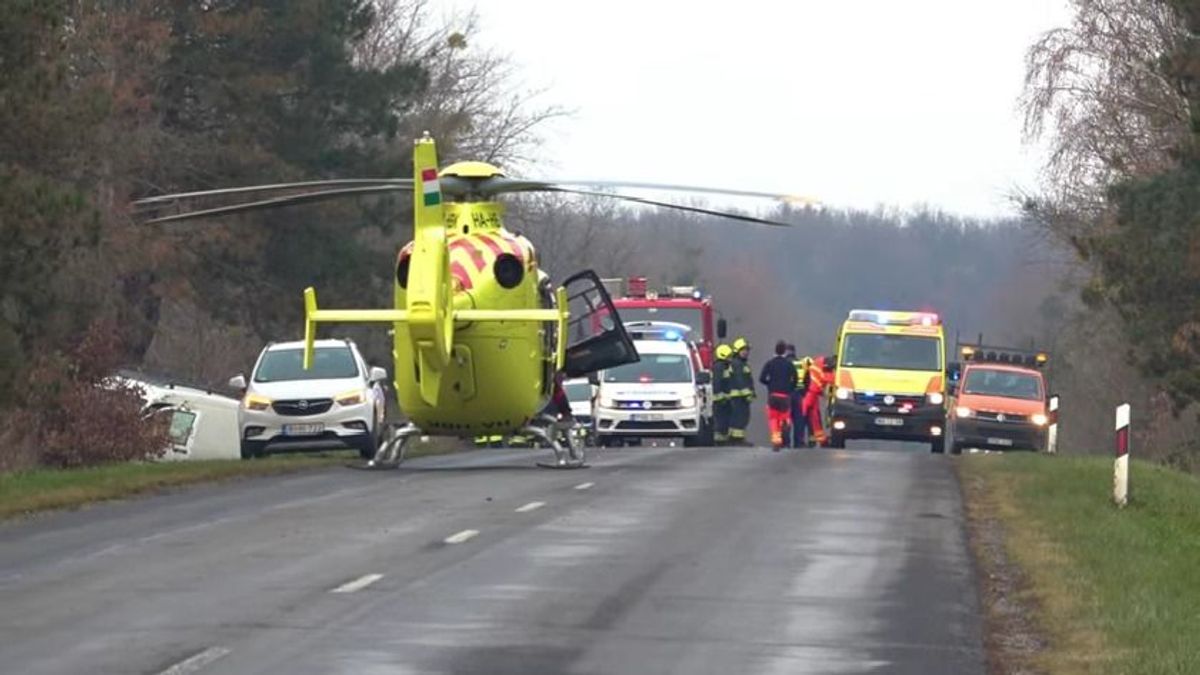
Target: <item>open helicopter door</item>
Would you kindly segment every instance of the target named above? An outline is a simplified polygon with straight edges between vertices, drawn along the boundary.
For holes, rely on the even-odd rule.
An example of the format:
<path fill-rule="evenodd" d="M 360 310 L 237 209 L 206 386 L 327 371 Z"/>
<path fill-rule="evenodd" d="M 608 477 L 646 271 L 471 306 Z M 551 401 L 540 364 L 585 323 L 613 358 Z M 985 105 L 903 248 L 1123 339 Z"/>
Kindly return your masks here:
<path fill-rule="evenodd" d="M 566 337 L 567 344 L 563 372 L 568 377 L 582 377 L 590 373 L 638 361 L 639 356 L 600 278 L 592 270 L 585 270 L 570 277 L 563 284 L 567 296 L 569 316 Z"/>

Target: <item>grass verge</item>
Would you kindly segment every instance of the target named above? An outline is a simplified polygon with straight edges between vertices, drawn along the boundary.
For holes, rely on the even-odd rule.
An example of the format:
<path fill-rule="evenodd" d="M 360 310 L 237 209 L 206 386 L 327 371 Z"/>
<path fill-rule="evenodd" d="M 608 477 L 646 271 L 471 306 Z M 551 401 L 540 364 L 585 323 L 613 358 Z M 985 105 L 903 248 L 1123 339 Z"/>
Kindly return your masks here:
<path fill-rule="evenodd" d="M 354 452 L 331 452 L 311 455 L 294 455 L 270 457 L 254 461 L 228 460 L 116 464 L 80 469 L 38 469 L 4 474 L 0 473 L 0 520 L 50 510 L 77 508 L 95 502 L 124 498 L 180 486 L 241 478 L 289 473 L 345 464 L 358 459 Z M 444 439 L 431 439 L 427 442 L 416 441 L 406 455 L 410 458 L 455 452 L 460 446 Z"/>
<path fill-rule="evenodd" d="M 980 531 L 990 518 L 1000 524 L 1005 554 L 1021 570 L 1016 596 L 1001 600 L 1028 606 L 1047 645 L 1028 654 L 1030 665 L 1046 673 L 1182 674 L 1200 673 L 1200 482 L 1195 477 L 1136 461 L 1131 470 L 1132 503 L 1121 511 L 1110 504 L 1112 460 L 1101 458 L 1073 458 L 1010 454 L 966 457 L 959 464 L 976 553 L 980 554 Z M 997 608 L 986 587 L 994 574 L 995 561 L 980 560 L 992 627 L 1004 630 L 1004 621 L 996 625 Z M 989 648 L 1006 641 L 1004 636 L 989 641 Z"/>

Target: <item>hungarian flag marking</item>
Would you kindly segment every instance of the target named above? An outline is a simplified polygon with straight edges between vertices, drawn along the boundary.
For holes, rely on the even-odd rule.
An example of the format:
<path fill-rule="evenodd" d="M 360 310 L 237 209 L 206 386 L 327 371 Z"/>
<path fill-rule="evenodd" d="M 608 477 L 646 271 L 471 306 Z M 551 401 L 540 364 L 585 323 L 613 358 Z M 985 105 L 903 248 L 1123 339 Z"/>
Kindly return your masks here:
<path fill-rule="evenodd" d="M 441 203 L 441 196 L 437 170 L 432 168 L 422 170 L 421 175 L 423 190 L 424 205 L 428 207 L 437 205 Z"/>

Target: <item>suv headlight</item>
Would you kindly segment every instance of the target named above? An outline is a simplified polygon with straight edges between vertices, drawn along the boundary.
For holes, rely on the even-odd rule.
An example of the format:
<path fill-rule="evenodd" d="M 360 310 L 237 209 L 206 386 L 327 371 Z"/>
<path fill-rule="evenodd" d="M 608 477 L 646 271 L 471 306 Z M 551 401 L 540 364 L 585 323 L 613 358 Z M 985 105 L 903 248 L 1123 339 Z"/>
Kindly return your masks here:
<path fill-rule="evenodd" d="M 684 408 L 688 408 L 696 406 L 697 400 L 695 396 L 685 396 L 681 398 L 680 405 Z"/>
<path fill-rule="evenodd" d="M 853 394 L 853 390 L 849 388 L 843 387 L 838 387 L 835 392 L 835 397 L 839 400 L 849 400 Z"/>
<path fill-rule="evenodd" d="M 973 415 L 973 411 L 969 408 L 965 406 L 958 406 L 955 412 L 957 417 L 962 418 L 968 418 Z"/>
<path fill-rule="evenodd" d="M 333 398 L 339 405 L 346 406 L 357 405 L 363 403 L 366 397 L 364 390 L 353 390 L 355 391 L 345 392 L 337 395 Z"/>
<path fill-rule="evenodd" d="M 606 396 L 600 396 L 598 399 L 598 406 L 605 408 L 615 408 L 615 401 L 612 397 Z"/>
<path fill-rule="evenodd" d="M 247 410 L 258 411 L 265 411 L 271 406 L 272 400 L 263 396 L 255 394 L 247 394 L 243 401 L 244 406 Z"/>
<path fill-rule="evenodd" d="M 943 394 L 939 392 L 932 392 L 927 395 L 927 399 L 930 404 L 935 405 L 941 405 L 945 399 Z"/>
<path fill-rule="evenodd" d="M 1048 422 L 1048 418 L 1046 414 L 1040 413 L 1036 413 L 1031 416 L 1032 423 L 1038 426 L 1045 426 Z"/>

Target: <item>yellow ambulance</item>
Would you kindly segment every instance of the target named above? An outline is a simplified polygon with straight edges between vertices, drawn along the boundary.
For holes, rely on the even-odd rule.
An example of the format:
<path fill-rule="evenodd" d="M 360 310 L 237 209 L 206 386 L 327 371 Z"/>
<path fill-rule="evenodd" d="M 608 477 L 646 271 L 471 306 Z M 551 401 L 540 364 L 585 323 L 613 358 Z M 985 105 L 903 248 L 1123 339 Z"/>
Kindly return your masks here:
<path fill-rule="evenodd" d="M 848 439 L 865 439 L 928 442 L 935 454 L 945 452 L 946 408 L 946 368 L 944 327 L 939 315 L 930 312 L 867 310 L 857 309 L 852 311 L 837 333 L 835 370 L 829 404 L 830 446 L 842 448 Z"/>

